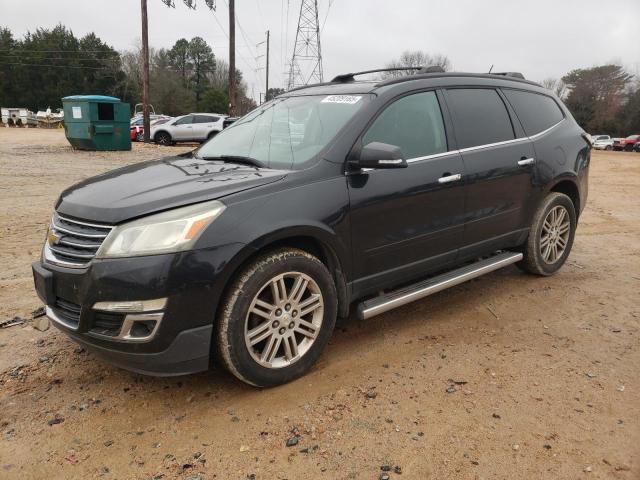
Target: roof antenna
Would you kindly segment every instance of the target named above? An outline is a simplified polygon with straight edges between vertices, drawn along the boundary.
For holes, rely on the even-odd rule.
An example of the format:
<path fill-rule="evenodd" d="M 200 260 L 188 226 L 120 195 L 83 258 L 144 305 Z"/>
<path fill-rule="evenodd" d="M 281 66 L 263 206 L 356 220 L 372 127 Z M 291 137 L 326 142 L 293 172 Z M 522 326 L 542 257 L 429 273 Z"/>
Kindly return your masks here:
<path fill-rule="evenodd" d="M 489 70 L 488 74 L 491 74 L 492 70 L 494 66 L 493 64 L 492 64 Z"/>

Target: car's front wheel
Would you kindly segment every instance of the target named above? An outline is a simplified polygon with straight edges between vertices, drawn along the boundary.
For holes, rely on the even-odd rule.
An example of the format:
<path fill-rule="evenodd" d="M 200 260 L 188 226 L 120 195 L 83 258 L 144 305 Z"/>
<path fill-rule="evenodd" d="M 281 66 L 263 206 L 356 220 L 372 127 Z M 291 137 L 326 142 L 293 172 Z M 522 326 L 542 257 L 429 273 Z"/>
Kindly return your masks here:
<path fill-rule="evenodd" d="M 518 264 L 522 269 L 533 274 L 546 276 L 554 274 L 565 263 L 573 244 L 577 222 L 576 212 L 573 202 L 567 195 L 553 191 L 544 200 L 535 213 L 530 229 L 528 239 L 524 247 L 524 259 Z"/>
<path fill-rule="evenodd" d="M 155 135 L 154 141 L 158 144 L 166 146 L 171 145 L 172 141 L 171 136 L 166 132 L 160 132 Z"/>
<path fill-rule="evenodd" d="M 137 132 L 135 138 L 136 141 L 139 142 L 143 142 L 144 140 L 144 132 Z"/>
<path fill-rule="evenodd" d="M 216 136 L 219 132 L 215 131 L 213 131 L 209 133 L 205 141 L 207 141 L 211 139 Z"/>
<path fill-rule="evenodd" d="M 229 371 L 242 381 L 258 387 L 269 387 L 288 382 L 305 374 L 316 361 L 328 342 L 334 327 L 337 313 L 337 296 L 334 282 L 325 265 L 316 257 L 300 249 L 286 248 L 273 251 L 258 258 L 240 272 L 231 286 L 223 303 L 218 321 L 217 347 L 219 355 Z"/>

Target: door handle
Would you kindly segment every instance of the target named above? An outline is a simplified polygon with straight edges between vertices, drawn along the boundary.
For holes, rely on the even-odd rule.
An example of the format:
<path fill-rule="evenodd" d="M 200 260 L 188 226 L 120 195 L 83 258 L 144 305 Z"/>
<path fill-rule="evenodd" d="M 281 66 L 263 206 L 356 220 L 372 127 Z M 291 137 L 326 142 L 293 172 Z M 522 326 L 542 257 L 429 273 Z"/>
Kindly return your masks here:
<path fill-rule="evenodd" d="M 454 175 L 449 175 L 441 177 L 438 179 L 438 183 L 443 184 L 458 181 L 462 178 L 461 174 L 452 174 Z"/>
<path fill-rule="evenodd" d="M 535 163 L 535 159 L 533 158 L 523 158 L 517 162 L 519 166 L 526 166 L 531 165 Z"/>

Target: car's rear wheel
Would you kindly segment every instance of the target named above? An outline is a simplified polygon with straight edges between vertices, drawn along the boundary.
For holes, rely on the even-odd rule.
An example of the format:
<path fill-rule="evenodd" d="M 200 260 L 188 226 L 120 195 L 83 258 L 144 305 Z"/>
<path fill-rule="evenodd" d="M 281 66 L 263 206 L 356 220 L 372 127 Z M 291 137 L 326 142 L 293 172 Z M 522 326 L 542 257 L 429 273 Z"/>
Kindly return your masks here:
<path fill-rule="evenodd" d="M 171 136 L 166 132 L 160 132 L 155 135 L 154 141 L 158 144 L 167 146 L 171 145 L 172 141 Z"/>
<path fill-rule="evenodd" d="M 305 374 L 316 361 L 328 342 L 334 327 L 337 313 L 337 294 L 331 275 L 323 263 L 317 258 L 302 250 L 288 248 L 277 250 L 261 256 L 245 268 L 236 278 L 232 284 L 222 306 L 218 323 L 217 347 L 219 356 L 229 371 L 242 381 L 258 387 L 269 387 L 288 382 Z"/>
<path fill-rule="evenodd" d="M 529 236 L 524 248 L 524 258 L 519 264 L 520 268 L 530 273 L 546 276 L 553 274 L 563 266 L 570 252 L 574 239 L 577 220 L 574 204 L 567 195 L 553 191 L 544 200 L 536 212 L 530 228 Z"/>
<path fill-rule="evenodd" d="M 143 142 L 144 140 L 144 132 L 137 132 L 135 138 L 137 142 Z"/>
<path fill-rule="evenodd" d="M 612 150 L 612 146 L 609 145 L 605 147 L 606 152 L 607 151 L 611 151 Z"/>

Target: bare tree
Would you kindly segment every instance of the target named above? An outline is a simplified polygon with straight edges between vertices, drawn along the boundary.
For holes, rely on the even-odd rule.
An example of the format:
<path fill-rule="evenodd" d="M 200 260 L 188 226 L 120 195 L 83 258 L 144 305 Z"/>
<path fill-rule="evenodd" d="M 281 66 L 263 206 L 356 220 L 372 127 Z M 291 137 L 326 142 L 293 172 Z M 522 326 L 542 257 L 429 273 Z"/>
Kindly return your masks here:
<path fill-rule="evenodd" d="M 542 86 L 556 94 L 560 99 L 564 99 L 567 94 L 567 87 L 563 80 L 550 77 L 545 79 L 541 83 Z"/>
<path fill-rule="evenodd" d="M 443 54 L 431 54 L 420 50 L 412 51 L 407 50 L 401 54 L 399 58 L 387 63 L 386 68 L 422 67 L 435 66 L 440 66 L 446 71 L 451 70 L 452 66 L 448 57 Z M 399 71 L 384 72 L 383 77 L 386 78 L 391 78 L 410 75 L 416 72 L 412 71 L 405 71 L 401 70 Z"/>

